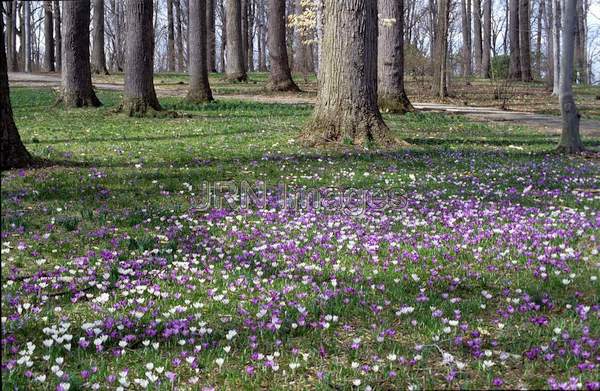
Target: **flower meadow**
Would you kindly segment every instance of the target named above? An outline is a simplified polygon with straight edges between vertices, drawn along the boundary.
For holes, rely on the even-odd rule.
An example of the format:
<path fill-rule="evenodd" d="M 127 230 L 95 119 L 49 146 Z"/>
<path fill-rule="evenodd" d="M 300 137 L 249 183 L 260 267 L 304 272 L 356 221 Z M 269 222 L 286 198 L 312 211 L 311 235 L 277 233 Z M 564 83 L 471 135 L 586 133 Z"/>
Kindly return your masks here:
<path fill-rule="evenodd" d="M 2 385 L 8 389 L 92 390 L 303 389 L 361 389 L 501 388 L 600 389 L 600 306 L 598 283 L 600 260 L 600 164 L 596 158 L 571 158 L 548 153 L 556 138 L 525 130 L 470 123 L 462 119 L 433 114 L 385 117 L 394 130 L 414 146 L 393 151 L 316 151 L 296 145 L 293 138 L 311 110 L 305 107 L 223 102 L 185 110 L 190 117 L 171 119 L 124 119 L 104 109 L 67 112 L 47 108 L 52 96 L 30 103 L 31 90 L 13 90 L 16 118 L 26 143 L 35 154 L 57 162 L 55 166 L 2 174 Z M 200 181 L 224 179 L 287 184 L 301 188 L 343 187 L 396 189 L 406 200 L 399 208 L 368 208 L 358 215 L 327 208 L 282 209 L 276 187 L 266 187 L 266 206 L 251 208 L 195 208 Z"/>

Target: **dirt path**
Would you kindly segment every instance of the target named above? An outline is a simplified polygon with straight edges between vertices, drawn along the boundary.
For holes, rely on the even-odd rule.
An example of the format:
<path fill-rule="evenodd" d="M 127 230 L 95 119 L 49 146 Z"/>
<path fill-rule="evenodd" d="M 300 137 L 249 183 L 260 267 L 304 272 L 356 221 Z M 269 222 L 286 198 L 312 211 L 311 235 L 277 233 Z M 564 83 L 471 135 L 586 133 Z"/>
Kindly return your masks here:
<path fill-rule="evenodd" d="M 524 126 L 536 129 L 548 134 L 560 134 L 562 127 L 562 122 L 560 117 L 555 116 L 514 111 L 506 111 L 490 108 L 452 105 L 435 103 L 412 103 L 417 110 L 440 112 L 465 116 L 471 119 L 482 122 L 494 122 Z M 315 98 L 304 96 L 280 94 L 275 96 L 267 95 L 255 95 L 234 94 L 230 95 L 215 95 L 215 99 L 246 100 L 264 103 L 297 104 L 311 104 L 315 103 Z M 44 74 L 8 73 L 11 86 L 46 87 L 60 87 L 60 77 L 56 75 Z M 165 86 L 158 84 L 155 86 L 158 96 L 185 96 L 187 90 L 185 85 L 175 85 Z M 600 137 L 600 120 L 582 119 L 580 125 L 581 135 Z M 93 83 L 96 88 L 115 91 L 123 90 L 123 85 L 114 83 Z"/>

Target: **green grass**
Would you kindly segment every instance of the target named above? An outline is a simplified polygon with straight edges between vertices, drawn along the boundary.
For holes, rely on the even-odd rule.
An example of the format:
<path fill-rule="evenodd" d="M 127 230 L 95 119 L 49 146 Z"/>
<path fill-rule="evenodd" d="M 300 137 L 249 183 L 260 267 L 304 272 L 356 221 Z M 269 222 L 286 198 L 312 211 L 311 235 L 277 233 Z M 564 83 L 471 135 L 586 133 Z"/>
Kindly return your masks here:
<path fill-rule="evenodd" d="M 578 371 L 580 359 L 568 354 L 553 361 L 497 358 L 500 351 L 521 356 L 533 347 L 552 345 L 556 326 L 580 341 L 586 327 L 595 339 L 600 335 L 597 309 L 583 321 L 572 308 L 599 303 L 597 242 L 600 201 L 597 191 L 600 166 L 597 160 L 553 154 L 559 138 L 520 127 L 475 123 L 462 117 L 431 113 L 383 116 L 393 132 L 412 146 L 389 151 L 324 150 L 304 148 L 296 139 L 313 109 L 306 105 L 267 104 L 225 100 L 198 106 L 182 103 L 179 98 L 161 98 L 163 107 L 180 112 L 179 118 L 129 118 L 112 111 L 121 99 L 115 92 L 98 91 L 103 108 L 63 110 L 52 105 L 54 97 L 50 90 L 11 88 L 15 120 L 29 152 L 54 164 L 48 167 L 2 174 L 2 317 L 14 316 L 16 306 L 28 303 L 40 309 L 3 322 L 3 337 L 15 337 L 16 353 L 3 345 L 3 364 L 18 357 L 28 340 L 36 344 L 31 372 L 48 375 L 45 384 L 29 380 L 24 367 L 3 371 L 3 389 L 53 389 L 59 381 L 49 367 L 60 356 L 72 389 L 87 389 L 97 382 L 102 389 L 117 387 L 105 379 L 128 368 L 130 380 L 145 377 L 147 362 L 176 374 L 180 389 L 196 389 L 197 384 L 227 389 L 351 389 L 356 378 L 376 389 L 433 388 L 490 388 L 495 377 L 503 378 L 505 388 L 547 388 L 549 376 L 565 382 L 572 375 L 584 382 L 596 379 L 595 371 Z M 283 182 L 294 186 L 372 189 L 393 188 L 407 195 L 411 208 L 387 214 L 389 219 L 344 217 L 335 213 L 280 216 L 268 211 L 212 217 L 192 211 L 202 183 L 212 181 L 264 182 L 271 187 Z M 137 325 L 122 332 L 115 327 L 102 352 L 76 347 L 78 339 L 86 336 L 80 325 L 96 320 L 134 318 L 142 302 L 158 312 L 142 311 Z M 141 335 L 157 316 L 165 321 L 197 316 L 195 328 L 205 321 L 212 334 L 166 338 Z M 59 324 L 68 319 L 73 340 L 70 352 L 57 344 L 45 349 L 43 328 Z M 32 290 L 40 283 L 19 278 L 41 270 L 76 279 L 70 284 L 57 277 L 41 291 L 65 294 L 45 298 Z M 481 333 L 482 352 L 492 351 L 494 367 L 483 368 L 486 357 L 476 358 L 465 344 L 454 344 L 455 335 L 471 341 L 475 331 Z M 518 312 L 504 319 L 499 313 L 511 303 L 540 302 L 548 295 L 555 306 Z M 244 323 L 269 306 L 265 321 L 276 314 L 282 322 L 275 332 L 264 325 L 254 330 Z M 251 358 L 252 353 L 278 354 L 279 371 L 264 369 Z M 452 367 L 442 363 L 441 349 L 466 364 L 452 381 L 445 379 Z M 468 331 L 446 333 L 443 318 L 454 319 L 457 309 Z M 292 327 L 301 314 L 293 302 L 305 307 L 307 323 L 328 322 L 329 327 Z M 194 355 L 198 366 L 174 365 L 172 360 L 204 343 Z M 112 354 L 124 334 L 140 335 L 119 358 Z M 551 253 L 565 262 L 544 263 L 549 278 L 540 280 L 538 258 Z M 91 297 L 71 300 L 87 279 L 104 283 L 85 292 Z M 133 285 L 153 286 L 169 295 L 161 298 L 146 291 L 135 293 Z M 411 364 L 390 363 L 389 355 L 423 358 Z M 529 319 L 540 314 L 549 317 L 548 326 L 534 326 Z M 334 291 L 333 278 L 338 287 L 351 288 L 323 300 L 327 289 Z M 173 389 L 162 374 L 153 389 Z M 159 82 L 179 83 L 181 75 L 162 75 Z M 109 292 L 109 303 L 94 306 L 93 300 Z M 598 150 L 600 138 L 584 140 L 589 149 Z M 142 277 L 127 277 L 124 264 L 140 272 Z M 395 315 L 404 304 L 415 308 L 412 314 Z M 224 335 L 234 328 L 239 335 L 228 341 Z M 429 301 L 415 300 L 423 288 Z M 433 307 L 442 311 L 444 318 L 432 317 Z M 394 330 L 381 342 L 376 339 L 385 331 Z M 573 248 L 577 256 L 565 255 L 565 247 Z M 213 298 L 224 291 L 229 302 Z M 254 375 L 245 373 L 248 365 L 256 367 Z M 80 372 L 95 367 L 88 379 Z M 160 342 L 156 349 L 142 341 Z M 181 315 L 175 312 L 176 306 L 186 306 Z M 488 291 L 493 299 L 484 299 L 481 291 Z M 225 360 L 221 368 L 214 362 L 218 357 Z M 561 281 L 574 272 L 567 286 Z M 333 231 L 337 221 L 345 230 Z M 360 348 L 351 348 L 360 337 Z"/>

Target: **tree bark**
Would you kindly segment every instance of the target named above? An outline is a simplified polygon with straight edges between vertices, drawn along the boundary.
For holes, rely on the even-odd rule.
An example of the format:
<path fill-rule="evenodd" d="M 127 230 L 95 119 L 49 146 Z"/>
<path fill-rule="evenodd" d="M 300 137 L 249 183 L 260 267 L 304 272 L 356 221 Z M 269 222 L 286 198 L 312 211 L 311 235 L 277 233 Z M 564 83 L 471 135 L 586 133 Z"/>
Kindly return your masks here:
<path fill-rule="evenodd" d="M 554 82 L 554 67 L 553 56 L 554 50 L 553 43 L 554 45 L 553 28 L 553 0 L 547 0 L 545 10 L 545 29 L 547 46 L 546 57 L 547 70 L 546 75 L 546 84 L 547 88 L 552 89 Z"/>
<path fill-rule="evenodd" d="M 377 3 L 369 0 L 324 0 L 324 29 L 319 95 L 312 119 L 305 130 L 303 137 L 306 142 L 313 145 L 327 143 L 351 143 L 355 145 L 364 145 L 375 143 L 384 146 L 394 145 L 396 141 L 384 122 L 377 105 Z"/>
<path fill-rule="evenodd" d="M 220 71 L 224 73 L 225 71 L 225 56 L 227 39 L 226 26 L 226 22 L 227 17 L 225 9 L 225 4 L 224 4 L 226 0 L 220 0 L 221 16 L 222 20 L 221 21 L 221 36 L 220 59 Z"/>
<path fill-rule="evenodd" d="M 243 60 L 247 71 L 248 57 L 248 0 L 241 0 L 241 24 L 242 44 Z"/>
<path fill-rule="evenodd" d="M 473 33 L 474 31 L 473 44 L 474 57 L 475 73 L 479 76 L 483 76 L 482 57 L 482 50 L 483 43 L 482 36 L 481 13 L 481 0 L 473 0 L 473 7 L 472 11 L 473 15 Z"/>
<path fill-rule="evenodd" d="M 293 80 L 292 77 L 288 59 L 286 40 L 286 23 L 285 0 L 269 0 L 268 27 L 268 39 L 267 39 L 271 69 L 267 89 L 274 91 L 299 91 L 298 87 Z"/>
<path fill-rule="evenodd" d="M 554 47 L 553 57 L 554 79 L 552 95 L 557 96 L 560 94 L 560 55 L 561 47 L 560 42 L 561 20 L 561 11 L 560 0 L 549 0 L 554 2 L 554 6 L 553 37 L 553 49 Z"/>
<path fill-rule="evenodd" d="M 10 99 L 9 87 L 7 71 L 7 62 L 5 46 L 4 34 L 0 33 L 0 126 L 2 131 L 0 156 L 1 162 L 0 170 L 5 170 L 13 168 L 19 168 L 28 166 L 32 160 L 30 155 L 22 142 L 14 121 Z M 4 22 L 2 17 L 0 17 L 0 32 L 4 27 Z"/>
<path fill-rule="evenodd" d="M 580 136 L 579 129 L 579 116 L 573 95 L 572 86 L 575 39 L 576 23 L 576 4 L 577 0 L 565 0 L 565 4 L 563 18 L 563 36 L 560 83 L 560 102 L 563 125 L 562 133 L 558 148 L 560 152 L 571 153 L 578 153 L 584 150 Z"/>
<path fill-rule="evenodd" d="M 131 116 L 142 116 L 162 110 L 156 95 L 153 82 L 153 73 L 154 33 L 152 25 L 153 9 L 153 2 L 145 0 L 126 0 L 126 39 L 127 45 L 125 59 L 125 82 L 123 94 L 123 101 L 121 110 Z"/>
<path fill-rule="evenodd" d="M 216 12 L 215 4 L 215 0 L 207 0 L 206 14 L 207 26 L 207 60 L 209 72 L 216 72 L 216 35 L 215 10 Z"/>
<path fill-rule="evenodd" d="M 448 95 L 447 86 L 447 79 L 446 74 L 448 47 L 449 2 L 449 0 L 438 0 L 437 11 L 437 17 L 432 61 L 433 61 L 432 95 L 442 98 L 446 97 Z"/>
<path fill-rule="evenodd" d="M 521 76 L 521 80 L 525 82 L 533 81 L 531 69 L 531 36 L 530 31 L 531 29 L 530 12 L 529 8 L 530 4 L 529 0 L 519 0 L 519 36 L 520 54 Z"/>
<path fill-rule="evenodd" d="M 415 111 L 407 96 L 404 87 L 404 0 L 378 0 L 378 6 L 379 26 L 378 49 L 378 103 L 381 110 L 397 113 L 405 113 L 409 111 Z"/>
<path fill-rule="evenodd" d="M 509 77 L 514 80 L 521 80 L 521 74 L 520 52 L 519 21 L 519 0 L 509 0 L 509 26 L 510 54 L 509 73 Z"/>
<path fill-rule="evenodd" d="M 94 0 L 93 27 L 94 25 L 92 60 L 92 71 L 96 74 L 103 74 L 107 75 L 108 71 L 106 65 L 104 30 L 105 32 L 104 19 L 104 0 Z"/>
<path fill-rule="evenodd" d="M 29 73 L 32 72 L 32 48 L 31 13 L 31 2 L 26 1 L 23 2 L 24 12 L 24 28 L 23 32 L 24 52 L 24 70 Z"/>
<path fill-rule="evenodd" d="M 247 47 L 246 49 L 247 53 L 246 57 L 247 61 L 247 72 L 254 72 L 254 37 L 253 30 L 254 32 L 255 12 L 255 1 L 251 0 L 247 0 L 248 2 L 248 17 L 247 42 Z"/>
<path fill-rule="evenodd" d="M 587 67 L 587 33 L 586 35 L 587 27 L 587 11 L 584 6 L 584 0 L 577 0 L 576 13 L 575 49 L 575 58 L 577 82 L 581 84 L 588 84 Z"/>
<path fill-rule="evenodd" d="M 58 73 L 62 70 L 62 24 L 61 17 L 60 4 L 59 0 L 54 0 L 54 22 L 55 44 L 55 63 L 56 61 L 55 69 Z"/>
<path fill-rule="evenodd" d="M 59 100 L 65 107 L 79 107 L 90 106 L 97 107 L 101 105 L 93 89 L 92 84 L 89 47 L 90 5 L 90 0 L 80 0 L 76 1 L 63 3 L 63 45 L 62 94 Z"/>
<path fill-rule="evenodd" d="M 208 75 L 207 52 L 207 31 L 206 4 L 207 0 L 189 0 L 189 38 L 188 42 L 189 48 L 189 60 L 190 86 L 187 97 L 187 100 L 197 103 L 209 102 L 213 100 L 212 92 L 209 83 Z"/>
<path fill-rule="evenodd" d="M 16 45 L 16 24 L 18 9 L 16 2 L 16 0 L 12 0 L 7 3 L 9 12 L 7 19 L 7 23 L 6 27 L 7 33 L 7 44 L 8 70 L 15 73 L 18 69 Z"/>
<path fill-rule="evenodd" d="M 538 6 L 537 30 L 536 33 L 536 42 L 535 65 L 534 69 L 537 78 L 541 80 L 542 70 L 542 66 L 541 62 L 542 54 L 542 33 L 543 29 L 544 7 L 544 0 L 540 0 Z"/>
<path fill-rule="evenodd" d="M 472 51 L 471 30 L 471 14 L 469 8 L 470 0 L 461 0 L 461 14 L 463 27 L 462 31 L 463 45 L 462 51 L 463 61 L 463 76 L 468 79 L 472 74 L 472 60 L 471 55 Z"/>
<path fill-rule="evenodd" d="M 43 5 L 44 9 L 44 30 L 45 42 L 44 65 L 44 69 L 48 72 L 55 72 L 54 57 L 54 50 L 53 22 L 52 1 L 44 1 Z"/>
<path fill-rule="evenodd" d="M 241 0 L 226 0 L 226 51 L 225 78 L 230 81 L 244 82 L 247 81 L 247 77 L 244 59 L 241 22 L 242 18 L 241 11 Z"/>
<path fill-rule="evenodd" d="M 177 55 L 177 72 L 183 72 L 184 70 L 185 58 L 184 53 L 183 34 L 182 30 L 181 1 L 179 0 L 174 0 L 174 5 L 176 13 L 176 37 Z M 189 37 L 189 30 L 188 35 Z"/>
<path fill-rule="evenodd" d="M 483 0 L 483 35 L 482 58 L 482 76 L 485 78 L 491 78 L 491 52 L 492 30 L 492 0 Z"/>
<path fill-rule="evenodd" d="M 167 68 L 169 72 L 175 72 L 175 44 L 174 29 L 173 6 L 173 0 L 167 0 Z"/>

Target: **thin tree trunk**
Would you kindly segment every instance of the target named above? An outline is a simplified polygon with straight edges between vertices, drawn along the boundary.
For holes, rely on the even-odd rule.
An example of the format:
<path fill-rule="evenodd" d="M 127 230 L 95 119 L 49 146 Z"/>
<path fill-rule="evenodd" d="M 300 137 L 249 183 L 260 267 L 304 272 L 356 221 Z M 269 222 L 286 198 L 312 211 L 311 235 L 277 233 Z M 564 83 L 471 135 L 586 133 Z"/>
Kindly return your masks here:
<path fill-rule="evenodd" d="M 93 27 L 94 25 L 92 60 L 92 72 L 96 74 L 109 74 L 106 65 L 106 60 L 104 48 L 105 47 L 104 28 L 104 0 L 94 0 Z"/>
<path fill-rule="evenodd" d="M 553 0 L 547 0 L 546 6 L 545 19 L 545 29 L 547 46 L 546 57 L 547 70 L 546 75 L 546 84 L 547 88 L 552 89 L 554 82 L 554 64 L 553 59 L 554 47 L 553 24 Z"/>
<path fill-rule="evenodd" d="M 254 72 L 254 35 L 255 17 L 256 5 L 254 0 L 247 0 L 249 5 L 248 6 L 248 29 L 247 33 L 248 37 L 247 56 L 247 68 L 248 72 Z"/>
<path fill-rule="evenodd" d="M 519 25 L 519 0 L 509 0 L 509 18 L 510 52 L 509 77 L 514 80 L 520 80 L 521 78 L 520 48 Z"/>
<path fill-rule="evenodd" d="M 215 0 L 207 0 L 206 12 L 207 28 L 207 60 L 209 72 L 216 72 L 216 34 L 215 27 L 216 29 L 215 16 Z"/>
<path fill-rule="evenodd" d="M 247 53 L 248 55 L 248 0 L 241 0 L 241 23 L 242 45 L 243 59 L 246 69 L 247 69 L 248 58 Z"/>
<path fill-rule="evenodd" d="M 60 4 L 59 0 L 54 0 L 54 22 L 55 44 L 55 60 L 56 64 L 55 68 L 58 73 L 62 70 L 62 24 L 61 17 Z"/>
<path fill-rule="evenodd" d="M 468 79 L 472 74 L 472 61 L 471 54 L 472 50 L 471 31 L 471 14 L 469 8 L 470 0 L 468 4 L 466 0 L 461 0 L 461 13 L 463 29 L 462 30 L 463 45 L 462 49 L 463 63 L 463 76 Z"/>
<path fill-rule="evenodd" d="M 189 0 L 189 38 L 188 42 L 189 52 L 189 62 L 188 66 L 190 77 L 190 85 L 187 97 L 187 100 L 197 103 L 207 102 L 213 100 L 212 92 L 209 83 L 208 75 L 207 52 L 207 31 L 206 4 L 207 0 Z"/>
<path fill-rule="evenodd" d="M 576 15 L 575 47 L 575 60 L 576 68 L 575 68 L 577 77 L 576 81 L 581 84 L 587 84 L 587 61 L 586 54 L 587 38 L 586 36 L 587 14 L 584 10 L 584 0 L 577 0 Z"/>
<path fill-rule="evenodd" d="M 184 62 L 185 64 L 184 56 L 184 49 L 182 27 L 181 4 L 180 0 L 174 0 L 174 5 L 176 13 L 176 32 L 177 40 L 176 38 L 177 52 L 177 72 L 184 72 Z M 189 37 L 189 31 L 188 34 Z"/>
<path fill-rule="evenodd" d="M 378 49 L 378 103 L 380 108 L 385 111 L 400 113 L 405 113 L 409 111 L 415 111 L 407 96 L 404 87 L 404 0 L 378 0 L 378 6 L 379 26 Z"/>
<path fill-rule="evenodd" d="M 167 66 L 169 72 L 175 72 L 175 44 L 174 29 L 173 6 L 173 0 L 167 0 Z"/>
<path fill-rule="evenodd" d="M 447 80 L 446 69 L 448 49 L 448 35 L 449 13 L 449 0 L 438 0 L 437 19 L 435 33 L 433 63 L 432 93 L 435 96 L 443 98 L 448 95 L 447 86 Z"/>
<path fill-rule="evenodd" d="M 55 72 L 54 57 L 54 47 L 53 22 L 52 1 L 44 1 L 43 5 L 44 9 L 44 30 L 45 42 L 44 65 L 44 69 L 48 72 Z"/>
<path fill-rule="evenodd" d="M 492 36 L 491 32 L 492 28 L 492 0 L 483 0 L 483 35 L 482 58 L 482 76 L 485 78 L 491 78 L 491 44 Z"/>
<path fill-rule="evenodd" d="M 31 162 L 31 157 L 21 140 L 19 133 L 14 122 L 10 98 L 7 70 L 7 62 L 4 37 L 4 34 L 0 33 L 0 125 L 2 133 L 0 146 L 1 146 L 0 156 L 1 162 L 0 170 L 5 170 L 13 168 L 19 168 L 28 166 Z M 0 17 L 0 32 L 4 27 L 4 22 L 2 17 Z"/>
<path fill-rule="evenodd" d="M 549 0 L 554 2 L 554 6 L 553 37 L 553 46 L 554 50 L 553 55 L 553 61 L 554 75 L 553 88 L 552 95 L 557 96 L 560 94 L 560 55 L 561 47 L 560 42 L 561 20 L 561 5 L 560 0 Z"/>
<path fill-rule="evenodd" d="M 473 41 L 474 61 L 475 67 L 475 73 L 479 76 L 483 76 L 482 57 L 482 44 L 483 42 L 482 37 L 481 14 L 481 0 L 473 0 L 473 7 L 472 11 L 473 15 L 473 30 L 474 34 Z"/>
<path fill-rule="evenodd" d="M 90 0 L 80 0 L 76 1 L 63 3 L 63 45 L 62 94 L 59 101 L 67 107 L 78 107 L 91 106 L 96 107 L 101 105 L 93 89 L 92 84 L 89 47 L 90 5 Z"/>
<path fill-rule="evenodd" d="M 227 40 L 226 28 L 227 20 L 227 16 L 225 11 L 225 7 L 224 2 L 227 0 L 221 0 L 221 9 L 222 21 L 221 36 L 220 59 L 220 68 L 221 72 L 225 73 L 225 56 Z"/>
<path fill-rule="evenodd" d="M 273 91 L 299 91 L 298 87 L 292 79 L 288 58 L 286 40 L 286 14 L 285 10 L 286 4 L 285 0 L 269 0 L 268 27 L 268 46 L 271 69 L 267 88 Z"/>
<path fill-rule="evenodd" d="M 563 19 L 563 36 L 560 86 L 560 102 L 563 125 L 562 133 L 558 148 L 560 151 L 568 153 L 577 153 L 584 150 L 579 131 L 579 116 L 573 95 L 572 87 L 573 69 L 576 23 L 576 4 L 577 0 L 565 0 L 565 5 Z"/>
<path fill-rule="evenodd" d="M 125 59 L 125 82 L 123 94 L 123 101 L 121 109 L 130 116 L 142 116 L 154 111 L 158 111 L 162 109 L 159 103 L 154 88 L 153 77 L 154 32 L 152 27 L 153 7 L 153 2 L 145 0 L 126 0 L 126 8 L 125 13 L 127 22 L 126 35 L 127 45 Z"/>
<path fill-rule="evenodd" d="M 377 104 L 377 11 L 376 2 L 368 0 L 324 0 L 324 30 L 319 94 L 313 117 L 305 130 L 303 137 L 310 144 L 350 142 L 356 145 L 366 145 L 372 142 L 381 145 L 393 145 L 395 140 L 380 114 Z"/>
<path fill-rule="evenodd" d="M 538 6 L 537 30 L 536 35 L 536 44 L 535 67 L 535 71 L 537 78 L 541 79 L 542 71 L 542 66 L 541 62 L 542 54 L 542 32 L 543 28 L 544 8 L 544 0 L 540 0 Z"/>
<path fill-rule="evenodd" d="M 242 30 L 241 0 L 226 0 L 226 52 L 225 77 L 227 80 L 240 82 L 247 81 L 247 76 L 245 66 L 242 37 Z"/>
<path fill-rule="evenodd" d="M 15 73 L 18 69 L 16 45 L 16 24 L 18 9 L 16 2 L 16 0 L 12 0 L 7 3 L 9 8 L 10 13 L 7 18 L 7 27 L 6 25 L 8 46 L 7 48 L 8 64 L 8 70 Z"/>
<path fill-rule="evenodd" d="M 520 54 L 521 76 L 521 80 L 525 82 L 533 81 L 531 69 L 531 36 L 530 31 L 531 29 L 530 12 L 529 8 L 530 4 L 529 0 L 519 0 L 519 36 Z"/>
<path fill-rule="evenodd" d="M 32 45 L 31 16 L 31 3 L 30 1 L 23 2 L 24 10 L 24 28 L 23 33 L 24 37 L 24 66 L 25 72 L 32 72 Z"/>

